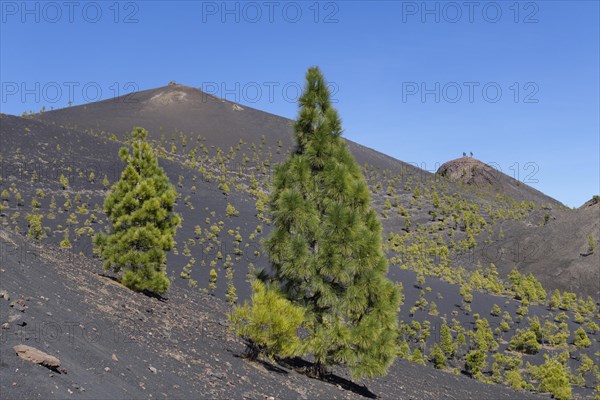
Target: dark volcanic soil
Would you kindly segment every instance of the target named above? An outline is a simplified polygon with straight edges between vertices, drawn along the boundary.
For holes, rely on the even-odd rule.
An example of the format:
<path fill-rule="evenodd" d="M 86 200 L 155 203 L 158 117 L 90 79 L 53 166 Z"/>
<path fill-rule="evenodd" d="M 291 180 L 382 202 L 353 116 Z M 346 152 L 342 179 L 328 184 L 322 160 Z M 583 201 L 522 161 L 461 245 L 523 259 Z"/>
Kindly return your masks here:
<path fill-rule="evenodd" d="M 303 363 L 297 361 L 283 365 L 251 364 L 240 358 L 244 344 L 227 332 L 225 297 L 230 285 L 236 288 L 240 301 L 249 297 L 247 274 L 251 268 L 269 267 L 260 242 L 270 231 L 269 221 L 258 211 L 257 196 L 268 192 L 271 168 L 285 157 L 291 146 L 289 120 L 214 98 L 187 86 L 175 85 L 134 94 L 135 102 L 118 99 L 44 113 L 27 119 L 0 114 L 1 223 L 0 289 L 9 291 L 10 302 L 0 299 L 1 324 L 21 316 L 2 330 L 1 395 L 16 398 L 44 397 L 133 398 L 151 397 L 192 398 L 351 398 L 369 396 L 404 399 L 439 398 L 526 398 L 528 394 L 509 391 L 502 385 L 490 385 L 398 359 L 386 378 L 352 383 L 341 369 L 327 383 L 308 378 L 297 371 Z M 533 272 L 550 294 L 554 288 L 596 297 L 600 292 L 600 251 L 588 254 L 587 237 L 600 231 L 600 204 L 592 201 L 577 210 L 564 209 L 558 202 L 509 177 L 481 168 L 448 168 L 445 179 L 349 141 L 349 147 L 362 167 L 372 191 L 373 205 L 382 219 L 385 245 L 390 233 L 406 236 L 406 244 L 425 238 L 443 245 L 458 244 L 467 235 L 449 214 L 444 221 L 436 218 L 431 193 L 436 190 L 443 199 L 442 206 L 474 206 L 489 225 L 478 235 L 475 249 L 450 253 L 450 268 L 473 269 L 494 263 L 503 277 L 514 267 L 525 273 Z M 109 186 L 119 178 L 123 165 L 117 155 L 125 133 L 135 126 L 147 127 L 164 169 L 179 193 L 176 210 L 185 219 L 176 236 L 177 246 L 167 257 L 168 274 L 174 282 L 165 301 L 133 293 L 103 275 L 92 249 L 90 237 L 108 224 L 101 206 Z M 430 315 L 426 308 L 409 315 L 420 296 L 414 271 L 401 269 L 403 257 L 389 249 L 391 279 L 403 283 L 406 300 L 398 317 L 405 323 L 431 321 L 431 335 L 427 340 L 427 352 L 438 339 L 442 316 L 472 331 L 476 313 L 488 319 L 493 330 L 502 320 L 489 314 L 495 303 L 514 317 L 509 332 L 496 334 L 502 352 L 516 329 L 528 325 L 515 319 L 517 300 L 476 292 L 471 312 L 464 311 L 458 286 L 427 276 L 422 298 L 437 304 L 438 316 Z M 26 343 L 61 359 L 66 375 L 17 359 L 12 346 Z M 22 239 L 28 232 L 27 214 L 41 214 L 44 237 L 39 242 Z M 493 212 L 521 212 L 510 197 L 537 203 L 520 218 L 497 217 Z M 528 313 L 553 320 L 558 311 L 532 305 Z M 585 387 L 573 387 L 574 395 L 589 398 L 594 395 L 590 376 Z M 582 352 L 591 357 L 599 350 L 599 333 L 588 332 L 593 345 Z M 212 267 L 218 272 L 217 289 L 209 296 L 208 277 Z M 522 361 L 540 364 L 544 355 L 557 349 L 546 349 L 534 356 L 524 355 Z M 53 249 L 67 235 L 73 248 L 59 254 Z M 23 313 L 8 304 L 21 296 L 27 308 Z M 578 352 L 570 345 L 573 357 L 569 362 L 572 371 L 579 367 Z M 61 173 L 69 179 L 68 188 L 58 183 Z M 571 333 L 579 327 L 569 311 Z M 228 203 L 240 214 L 226 215 Z M 413 223 L 410 232 L 403 211 Z M 228 192 L 220 185 L 227 180 Z"/>
<path fill-rule="evenodd" d="M 310 378 L 296 371 L 300 364 L 291 361 L 278 365 L 248 362 L 238 356 L 243 352 L 244 345 L 228 332 L 226 316 L 229 307 L 215 297 L 173 287 L 163 300 L 132 292 L 107 277 L 99 275 L 100 269 L 87 258 L 76 256 L 67 257 L 59 250 L 38 247 L 19 236 L 0 230 L 2 250 L 1 289 L 9 292 L 10 300 L 0 299 L 0 317 L 3 324 L 12 315 L 18 315 L 20 319 L 1 331 L 0 391 L 3 398 L 80 398 L 84 399 L 117 398 L 208 398 L 289 399 L 340 398 L 439 399 L 521 399 L 548 398 L 527 393 L 516 393 L 504 387 L 484 384 L 465 377 L 442 372 L 399 359 L 385 378 L 352 383 L 340 370 L 326 382 Z M 54 371 L 18 358 L 12 347 L 18 344 L 27 344 L 59 358 L 64 372 Z M 24 299 L 25 309 L 21 312 L 7 305 L 17 299 Z"/>
<path fill-rule="evenodd" d="M 269 180 L 275 164 L 283 159 L 292 146 L 292 121 L 284 118 L 213 97 L 196 89 L 182 85 L 170 85 L 100 102 L 41 113 L 34 117 L 46 123 L 3 115 L 0 119 L 3 176 L 11 178 L 4 170 L 14 169 L 16 162 L 31 164 L 53 173 L 55 191 L 60 170 L 72 164 L 74 171 L 66 174 L 78 181 L 72 185 L 75 190 L 88 190 L 91 196 L 90 203 L 102 204 L 101 176 L 107 174 L 111 183 L 118 179 L 122 166 L 117 156 L 118 142 L 105 139 L 112 136 L 120 140 L 135 126 L 142 126 L 148 130 L 151 138 L 166 147 L 167 153 L 174 144 L 177 152 L 166 154 L 174 160 L 160 160 L 173 183 L 181 181 L 178 190 L 182 199 L 188 197 L 191 207 L 177 207 L 185 219 L 177 238 L 180 243 L 193 235 L 194 225 L 201 224 L 212 211 L 211 223 L 221 220 L 228 201 L 241 211 L 238 221 L 231 221 L 245 240 L 260 223 L 268 234 L 268 226 L 255 218 L 254 197 L 235 191 L 224 197 L 215 180 L 209 181 L 187 164 L 190 150 L 201 144 L 205 149 L 194 152 L 198 159 L 205 154 L 214 160 L 218 148 L 224 155 L 233 149 L 236 156 L 227 162 L 231 174 L 238 169 L 245 173 L 247 183 L 252 170 L 261 180 Z M 488 237 L 482 233 L 473 252 L 476 256 L 453 264 L 473 271 L 479 261 L 483 266 L 493 262 L 504 276 L 515 267 L 525 273 L 533 272 L 547 289 L 567 290 L 596 297 L 600 296 L 600 269 L 596 253 L 593 257 L 580 256 L 590 233 L 599 238 L 600 213 L 586 213 L 586 217 L 580 217 L 577 211 L 567 210 L 556 200 L 472 158 L 463 158 L 445 163 L 437 174 L 433 174 L 348 140 L 349 147 L 360 164 L 367 168 L 370 187 L 381 184 L 381 189 L 373 194 L 373 205 L 381 211 L 386 200 L 394 199 L 386 195 L 387 180 L 394 178 L 395 198 L 407 209 L 414 226 L 431 224 L 432 204 L 427 200 L 412 207 L 412 193 L 417 184 L 424 188 L 445 187 L 446 195 L 458 194 L 483 210 L 488 206 L 497 207 L 495 194 L 501 194 L 519 201 L 534 201 L 537 207 L 547 206 L 548 210 L 539 211 L 523 221 L 499 221 L 506 237 L 499 238 L 499 226 L 495 227 L 493 243 L 483 243 Z M 389 217 L 383 221 L 385 238 L 391 232 L 401 232 L 406 222 L 393 209 Z M 246 246 L 245 260 L 257 265 L 267 263 L 262 254 L 253 255 L 262 234 Z M 19 176 L 8 182 L 33 195 L 36 185 L 31 182 L 32 176 Z M 95 171 L 98 178 L 95 185 L 77 177 L 77 170 Z M 175 276 L 188 261 L 184 258 L 170 255 L 169 265 L 175 265 Z M 192 257 L 208 265 L 216 251 L 199 254 L 192 249 Z M 550 226 L 569 226 L 566 230 L 539 227 L 545 213 L 550 215 Z M 532 257 L 523 257 L 522 245 L 526 242 L 529 249 L 541 249 Z M 202 272 L 195 272 L 193 278 L 201 282 L 207 279 L 209 267 Z M 236 246 L 227 238 L 223 239 L 224 254 Z M 491 253 L 515 254 L 515 257 L 489 257 Z M 82 248 L 89 249 L 89 244 L 83 237 Z M 245 279 L 243 274 L 234 278 L 239 283 Z M 440 232 L 448 235 L 447 227 Z M 238 151 L 241 139 L 244 143 Z M 268 189 L 268 182 L 262 188 Z"/>

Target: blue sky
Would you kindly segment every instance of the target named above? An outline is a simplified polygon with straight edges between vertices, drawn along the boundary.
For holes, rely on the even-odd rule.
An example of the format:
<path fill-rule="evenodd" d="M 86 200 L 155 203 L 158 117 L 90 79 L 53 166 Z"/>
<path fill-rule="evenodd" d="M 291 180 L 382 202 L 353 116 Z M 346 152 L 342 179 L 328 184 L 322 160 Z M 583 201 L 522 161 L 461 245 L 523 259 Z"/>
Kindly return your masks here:
<path fill-rule="evenodd" d="M 465 151 L 571 206 L 578 206 L 600 192 L 599 43 L 600 10 L 598 1 L 472 2 L 470 7 L 463 2 L 362 1 L 252 2 L 113 2 L 41 2 L 1 1 L 1 110 L 14 115 L 29 110 L 79 104 L 167 84 L 170 80 L 208 90 L 227 99 L 291 118 L 295 117 L 297 92 L 307 66 L 319 65 L 331 83 L 347 138 L 430 170 Z"/>

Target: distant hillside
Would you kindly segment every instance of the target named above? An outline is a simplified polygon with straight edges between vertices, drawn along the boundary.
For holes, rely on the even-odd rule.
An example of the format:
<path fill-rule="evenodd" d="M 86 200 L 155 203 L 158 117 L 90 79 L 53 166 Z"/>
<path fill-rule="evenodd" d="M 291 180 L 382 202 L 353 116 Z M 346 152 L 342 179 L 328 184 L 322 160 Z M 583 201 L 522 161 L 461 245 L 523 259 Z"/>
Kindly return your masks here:
<path fill-rule="evenodd" d="M 65 126 L 92 131 L 109 133 L 121 138 L 136 126 L 141 126 L 148 130 L 151 137 L 158 139 L 163 135 L 168 139 L 174 134 L 183 133 L 194 138 L 199 135 L 207 139 L 207 142 L 226 151 L 231 147 L 236 147 L 241 139 L 245 141 L 258 143 L 263 140 L 271 146 L 279 143 L 285 151 L 293 145 L 293 121 L 285 118 L 218 98 L 188 86 L 176 84 L 138 92 L 94 103 L 45 112 L 37 116 L 40 120 Z M 348 140 L 350 148 L 360 164 L 369 163 L 383 169 L 387 168 L 404 169 L 430 175 L 426 172 L 388 156 Z M 275 162 L 283 158 L 284 152 L 274 155 Z"/>
<path fill-rule="evenodd" d="M 463 157 L 446 162 L 440 166 L 436 173 L 455 182 L 460 182 L 478 189 L 496 194 L 502 194 L 518 201 L 533 201 L 539 204 L 548 204 L 557 206 L 562 205 L 560 202 L 525 184 L 505 174 L 497 169 L 474 158 L 470 157 Z"/>
<path fill-rule="evenodd" d="M 536 276 L 548 275 L 556 282 L 555 286 L 577 291 L 584 287 L 590 287 L 590 293 L 600 299 L 600 251 L 597 245 L 600 238 L 600 202 L 589 201 L 581 207 L 575 210 L 554 214 L 544 226 L 534 228 L 523 226 L 517 228 L 510 234 L 519 239 L 523 249 L 530 249 L 532 257 L 525 257 L 516 265 L 520 269 L 531 271 Z M 597 244 L 594 252 L 590 254 L 588 247 L 588 239 L 591 234 Z"/>
<path fill-rule="evenodd" d="M 2 262 L 0 289 L 25 299 L 25 322 L 31 326 L 38 321 L 97 321 L 104 330 L 131 323 L 145 335 L 132 335 L 136 346 L 104 339 L 99 344 L 48 342 L 41 349 L 62 359 L 69 375 L 53 375 L 14 357 L 15 336 L 0 347 L 13 358 L 2 366 L 1 392 L 23 397 L 64 397 L 70 390 L 83 398 L 98 398 L 103 389 L 114 398 L 144 397 L 144 393 L 167 393 L 169 397 L 190 397 L 192 393 L 209 393 L 209 397 L 286 398 L 347 398 L 379 396 L 383 398 L 528 398 L 531 393 L 510 391 L 502 385 L 484 385 L 464 377 L 464 356 L 470 347 L 463 345 L 444 373 L 399 359 L 387 378 L 352 383 L 341 369 L 327 382 L 313 380 L 300 373 L 307 362 L 297 360 L 276 365 L 247 363 L 239 358 L 243 345 L 226 332 L 226 301 L 239 303 L 249 297 L 248 275 L 256 269 L 270 267 L 261 242 L 270 232 L 271 221 L 266 206 L 272 168 L 289 153 L 290 121 L 216 99 L 204 101 L 196 89 L 171 86 L 141 93 L 142 102 L 113 104 L 109 101 L 21 118 L 0 114 L 0 231 L 6 256 Z M 512 354 L 508 348 L 511 337 L 534 316 L 554 322 L 562 311 L 531 303 L 523 320 L 516 313 L 524 305 L 509 291 L 493 294 L 482 288 L 473 291 L 473 300 L 467 305 L 460 292 L 479 265 L 487 270 L 493 262 L 506 284 L 506 275 L 514 268 L 535 275 L 549 292 L 556 288 L 598 298 L 598 250 L 590 255 L 586 248 L 589 234 L 597 235 L 600 219 L 597 202 L 591 201 L 577 210 L 569 210 L 521 184 L 519 201 L 486 185 L 513 184 L 504 177 L 492 177 L 475 171 L 469 179 L 459 168 L 445 174 L 431 174 L 349 141 L 372 191 L 372 203 L 384 227 L 384 249 L 389 260 L 389 277 L 404 286 L 405 301 L 399 313 L 402 335 L 412 350 L 421 347 L 427 355 L 438 338 L 443 319 L 471 332 L 478 318 L 487 317 L 493 329 L 499 326 L 505 314 L 512 315 L 508 331 L 495 331 L 501 353 Z M 175 249 L 167 254 L 167 271 L 174 283 L 165 302 L 128 292 L 109 277 L 98 275 L 100 262 L 92 251 L 91 237 L 108 225 L 102 206 L 105 195 L 123 169 L 117 149 L 128 145 L 126 132 L 139 125 L 151 128 L 152 144 L 178 195 L 175 209 L 184 219 L 177 233 Z M 586 328 L 595 346 L 579 351 L 570 346 L 569 369 L 576 371 L 583 353 L 593 356 L 599 332 Z M 593 377 L 588 373 L 583 387 L 573 386 L 575 395 L 588 399 L 592 394 Z M 432 330 L 425 339 L 406 329 L 411 322 L 427 323 Z M 535 364 L 559 348 L 545 346 L 537 355 L 525 355 L 523 360 Z M 259 126 L 275 129 L 263 137 L 259 128 L 240 135 L 240 128 L 251 123 L 253 114 Z M 572 334 L 580 325 L 571 309 L 566 325 Z M 1 321 L 11 321 L 15 310 L 1 307 Z M 216 289 L 208 285 L 211 269 L 217 273 Z M 28 219 L 33 215 L 41 216 L 40 231 Z M 198 128 L 187 132 L 174 127 L 186 125 Z M 490 314 L 493 305 L 499 306 L 503 314 Z M 483 188 L 470 183 L 485 177 Z M 159 98 L 162 105 L 146 110 Z M 111 354 L 131 362 L 113 361 Z M 68 247 L 56 256 L 57 245 Z M 186 91 L 192 101 L 180 101 Z M 493 362 L 489 353 L 487 375 Z M 21 384 L 35 379 L 36 385 Z M 587 311 L 586 318 L 598 320 Z M 237 213 L 227 213 L 231 205 Z"/>
<path fill-rule="evenodd" d="M 7 116 L 2 117 L 5 160 L 31 158 L 26 162 L 34 163 L 40 159 L 63 165 L 70 163 L 80 170 L 90 169 L 89 165 L 108 165 L 110 182 L 117 178 L 121 167 L 116 153 L 119 143 L 134 126 L 142 126 L 148 129 L 151 137 L 160 148 L 168 174 L 186 201 L 181 205 L 186 222 L 183 231 L 178 234 L 180 244 L 193 234 L 194 226 L 206 219 L 206 213 L 216 212 L 217 218 L 228 201 L 233 202 L 245 216 L 239 230 L 242 236 L 258 240 L 268 234 L 269 226 L 255 218 L 256 193 L 249 193 L 252 179 L 258 179 L 260 191 L 269 191 L 269 179 L 275 164 L 281 161 L 291 149 L 292 124 L 290 120 L 210 96 L 197 89 L 181 85 L 170 85 L 95 103 L 36 114 L 33 118 L 42 122 L 34 125 L 33 120 Z M 518 248 L 526 235 L 537 238 L 531 231 L 539 232 L 545 215 L 571 217 L 559 202 L 471 158 L 451 161 L 443 165 L 437 174 L 433 174 L 358 144 L 348 141 L 351 150 L 361 165 L 373 192 L 373 205 L 381 212 L 385 238 L 391 233 L 404 233 L 407 244 L 426 235 L 440 242 L 434 235 L 443 234 L 442 241 L 458 249 L 467 232 L 459 226 L 464 207 L 453 211 L 459 201 L 465 201 L 489 223 L 475 237 L 476 247 L 467 250 L 453 250 L 451 266 L 474 270 L 478 263 L 486 265 L 493 261 L 504 276 L 514 267 L 526 273 L 533 271 L 547 288 L 571 289 L 584 294 L 598 294 L 600 290 L 585 271 L 594 271 L 592 257 L 580 259 L 579 252 L 570 252 L 556 258 L 551 251 L 540 253 L 535 262 L 523 262 L 522 253 Z M 232 193 L 224 196 L 220 191 L 218 177 L 223 171 L 217 160 L 219 151 L 224 162 Z M 62 132 L 70 132 L 59 151 L 47 136 L 50 129 Z M 517 211 L 511 200 L 536 203 L 536 209 Z M 436 210 L 431 197 L 435 191 L 442 200 L 442 210 Z M 519 253 L 519 257 L 490 257 L 490 252 L 497 250 L 502 254 Z M 220 242 L 229 249 L 234 248 L 236 242 L 225 236 Z M 543 268 L 564 257 L 569 258 L 551 271 Z M 172 256 L 181 269 L 187 262 L 181 254 Z M 259 249 L 259 256 L 252 260 L 263 265 L 268 263 Z M 101 205 L 104 192 L 96 192 L 94 202 Z M 257 225 L 263 225 L 264 232 L 252 234 Z M 407 232 L 407 223 L 421 232 Z M 27 139 L 20 137 L 25 129 L 30 129 Z M 94 186 L 82 179 L 83 188 Z M 239 282 L 244 280 L 244 273 L 234 278 Z M 13 142 L 13 135 L 24 142 L 18 144 Z M 423 254 L 435 263 L 435 256 Z M 390 251 L 392 263 L 398 260 Z M 449 229 L 452 225 L 456 234 L 452 236 Z M 239 182 L 242 191 L 234 190 Z M 541 206 L 550 206 L 549 210 L 541 210 Z M 447 215 L 431 218 L 441 212 Z M 90 135 L 77 135 L 84 130 Z M 17 152 L 31 146 L 30 151 Z M 99 140 L 107 145 L 95 145 Z M 212 261 L 202 256 L 206 264 Z M 194 277 L 201 282 L 204 276 Z M 224 262 L 218 259 L 217 267 Z M 101 150 L 107 146 L 113 150 Z"/>

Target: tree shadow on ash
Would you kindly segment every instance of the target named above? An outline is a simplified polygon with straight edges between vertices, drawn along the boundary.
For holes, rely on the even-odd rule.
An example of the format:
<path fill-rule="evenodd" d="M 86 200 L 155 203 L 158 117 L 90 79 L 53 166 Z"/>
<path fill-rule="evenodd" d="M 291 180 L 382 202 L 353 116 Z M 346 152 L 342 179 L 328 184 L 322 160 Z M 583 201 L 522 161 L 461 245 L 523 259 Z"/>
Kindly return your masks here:
<path fill-rule="evenodd" d="M 287 375 L 288 371 L 273 364 L 267 361 L 260 359 L 250 359 L 246 354 L 234 352 L 231 352 L 234 357 L 256 363 L 262 365 L 266 370 L 280 374 Z"/>
<path fill-rule="evenodd" d="M 166 302 L 169 298 L 164 297 L 157 293 L 148 290 L 144 290 L 139 292 L 137 292 L 143 294 L 148 297 L 154 298 L 162 302 Z M 125 286 L 120 282 L 118 278 L 112 275 L 107 274 L 103 273 L 98 273 L 98 275 L 102 277 L 110 280 L 125 288 Z"/>
<path fill-rule="evenodd" d="M 371 392 L 365 385 L 360 385 L 337 375 L 329 372 L 319 378 L 310 373 L 310 372 L 314 364 L 310 362 L 297 357 L 294 358 L 278 360 L 279 364 L 287 368 L 292 369 L 311 378 L 320 380 L 334 385 L 338 385 L 346 390 L 370 399 L 377 399 L 378 397 L 375 393 Z"/>

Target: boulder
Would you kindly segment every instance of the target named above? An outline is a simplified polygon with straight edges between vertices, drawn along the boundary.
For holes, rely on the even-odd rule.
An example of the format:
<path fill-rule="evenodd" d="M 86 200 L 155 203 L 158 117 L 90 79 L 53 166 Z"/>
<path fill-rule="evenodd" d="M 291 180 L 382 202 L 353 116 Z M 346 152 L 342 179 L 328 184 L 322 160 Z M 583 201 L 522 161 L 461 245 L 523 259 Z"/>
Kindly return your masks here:
<path fill-rule="evenodd" d="M 18 356 L 25 360 L 33 362 L 44 366 L 50 368 L 54 369 L 60 367 L 60 360 L 55 357 L 45 353 L 33 347 L 25 345 L 15 345 L 14 349 Z"/>

